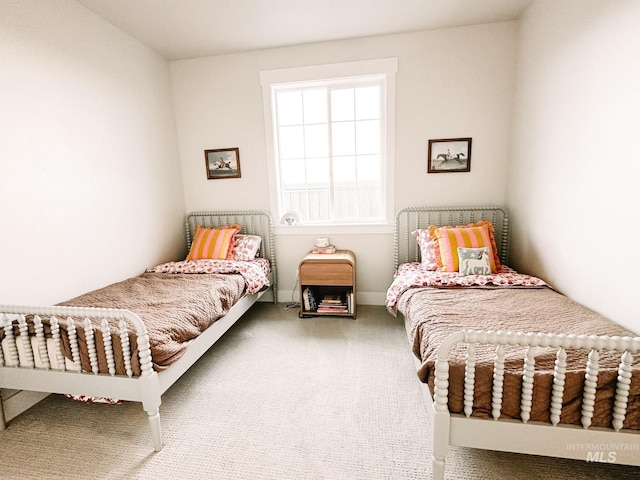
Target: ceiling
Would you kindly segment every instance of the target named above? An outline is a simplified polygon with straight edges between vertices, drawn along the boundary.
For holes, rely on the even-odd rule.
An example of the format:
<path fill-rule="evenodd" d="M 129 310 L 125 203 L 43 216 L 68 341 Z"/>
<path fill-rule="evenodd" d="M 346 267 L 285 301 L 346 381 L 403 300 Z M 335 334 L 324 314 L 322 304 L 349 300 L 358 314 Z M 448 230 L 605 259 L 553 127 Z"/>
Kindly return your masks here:
<path fill-rule="evenodd" d="M 76 0 L 81 4 L 120 29 L 148 46 L 169 60 L 226 54 L 301 44 L 486 23 L 517 19 L 533 0 Z"/>

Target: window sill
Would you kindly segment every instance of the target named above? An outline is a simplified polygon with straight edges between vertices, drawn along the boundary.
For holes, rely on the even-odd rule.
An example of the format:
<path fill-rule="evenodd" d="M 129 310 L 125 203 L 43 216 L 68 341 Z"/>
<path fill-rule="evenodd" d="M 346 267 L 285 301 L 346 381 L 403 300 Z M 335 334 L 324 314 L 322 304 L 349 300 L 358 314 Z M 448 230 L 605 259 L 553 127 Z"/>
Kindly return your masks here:
<path fill-rule="evenodd" d="M 361 225 L 351 224 L 349 225 L 294 225 L 290 226 L 286 225 L 276 225 L 274 229 L 276 235 L 345 235 L 368 234 L 389 234 L 394 232 L 394 225 L 388 224 L 365 224 Z"/>

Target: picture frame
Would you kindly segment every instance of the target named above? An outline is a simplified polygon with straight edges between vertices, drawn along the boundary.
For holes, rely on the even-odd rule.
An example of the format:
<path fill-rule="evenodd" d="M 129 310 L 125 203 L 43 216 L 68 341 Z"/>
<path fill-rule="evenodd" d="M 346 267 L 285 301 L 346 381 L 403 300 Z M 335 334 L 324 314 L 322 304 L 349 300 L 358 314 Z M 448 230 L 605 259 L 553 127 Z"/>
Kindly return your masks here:
<path fill-rule="evenodd" d="M 453 138 L 451 139 L 437 139 L 428 141 L 428 173 L 465 172 L 470 172 L 472 138 Z"/>
<path fill-rule="evenodd" d="M 225 148 L 221 149 L 209 149 L 204 151 L 207 176 L 208 179 L 240 178 L 241 174 L 239 148 Z"/>

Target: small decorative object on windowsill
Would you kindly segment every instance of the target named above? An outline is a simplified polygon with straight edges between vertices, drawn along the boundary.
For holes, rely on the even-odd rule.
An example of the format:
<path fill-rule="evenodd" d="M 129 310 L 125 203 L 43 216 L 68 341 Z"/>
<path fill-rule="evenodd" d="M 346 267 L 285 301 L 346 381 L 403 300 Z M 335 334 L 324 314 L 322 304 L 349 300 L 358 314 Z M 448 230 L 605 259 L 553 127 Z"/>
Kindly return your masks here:
<path fill-rule="evenodd" d="M 282 217 L 280 223 L 284 225 L 291 226 L 295 225 L 299 223 L 299 216 L 298 212 L 294 211 L 287 211 Z"/>

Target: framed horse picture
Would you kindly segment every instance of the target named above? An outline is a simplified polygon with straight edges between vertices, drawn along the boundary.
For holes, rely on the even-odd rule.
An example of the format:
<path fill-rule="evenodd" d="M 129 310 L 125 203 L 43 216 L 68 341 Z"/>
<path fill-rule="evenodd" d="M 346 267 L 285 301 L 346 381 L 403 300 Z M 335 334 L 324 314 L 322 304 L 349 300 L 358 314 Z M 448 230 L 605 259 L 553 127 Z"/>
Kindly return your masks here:
<path fill-rule="evenodd" d="M 429 140 L 428 145 L 428 173 L 463 172 L 470 172 L 471 152 L 472 138 L 455 138 L 453 139 L 445 139 Z"/>
<path fill-rule="evenodd" d="M 207 179 L 237 178 L 241 177 L 239 152 L 239 148 L 227 148 L 223 149 L 212 149 L 204 151 L 205 157 L 207 175 Z"/>

